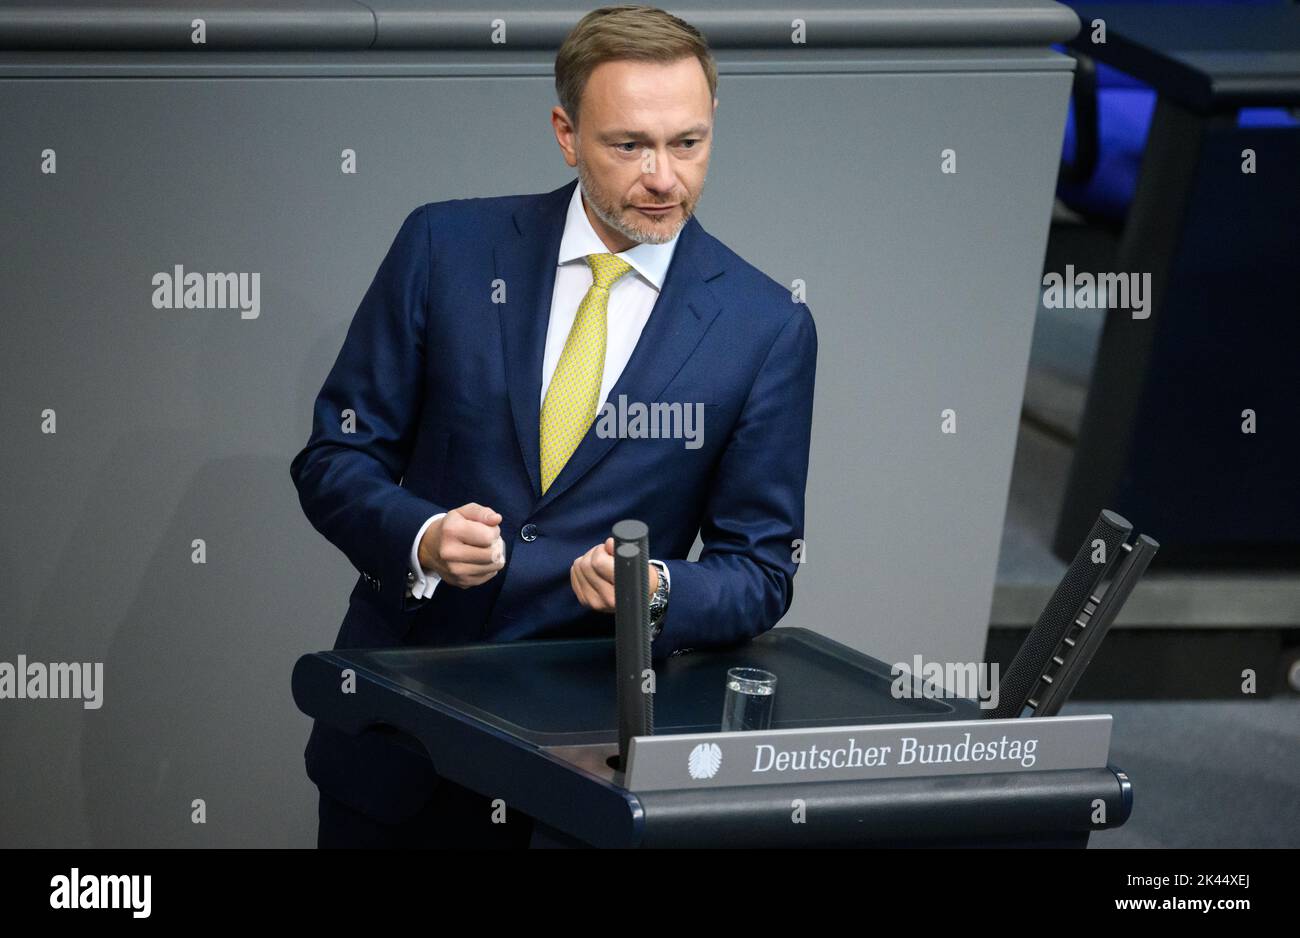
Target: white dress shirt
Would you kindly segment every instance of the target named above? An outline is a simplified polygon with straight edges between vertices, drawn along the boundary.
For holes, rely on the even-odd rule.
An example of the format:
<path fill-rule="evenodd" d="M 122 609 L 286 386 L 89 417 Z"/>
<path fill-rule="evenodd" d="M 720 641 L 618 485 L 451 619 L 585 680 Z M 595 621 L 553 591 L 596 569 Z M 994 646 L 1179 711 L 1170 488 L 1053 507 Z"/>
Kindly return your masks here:
<path fill-rule="evenodd" d="M 611 290 L 607 308 L 607 340 L 603 375 L 595 417 L 630 359 L 658 296 L 677 244 L 678 236 L 663 244 L 640 243 L 616 255 L 634 268 L 616 282 Z M 581 183 L 576 185 L 569 205 L 559 251 L 543 361 L 539 411 L 579 306 L 593 282 L 593 275 L 585 259 L 590 254 L 611 253 L 596 233 L 584 209 Z M 431 516 L 416 535 L 412 548 L 407 596 L 430 598 L 441 577 L 421 567 L 418 556 L 419 545 L 427 527 L 446 513 Z M 494 553 L 504 556 L 504 545 L 499 538 Z"/>

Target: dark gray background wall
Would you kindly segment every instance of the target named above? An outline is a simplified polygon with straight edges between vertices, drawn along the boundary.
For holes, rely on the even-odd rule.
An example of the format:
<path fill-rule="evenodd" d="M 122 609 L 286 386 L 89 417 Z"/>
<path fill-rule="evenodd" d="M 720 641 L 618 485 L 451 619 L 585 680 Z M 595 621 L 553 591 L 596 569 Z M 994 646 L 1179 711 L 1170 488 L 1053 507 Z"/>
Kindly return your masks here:
<path fill-rule="evenodd" d="M 554 47 L 576 17 L 534 24 L 537 49 L 348 51 L 375 42 L 374 22 L 346 8 L 334 51 L 0 52 L 2 342 L 0 346 L 0 565 L 0 660 L 103 661 L 105 706 L 87 711 L 76 701 L 0 701 L 0 843 L 13 846 L 306 845 L 314 842 L 315 791 L 301 768 L 309 722 L 290 700 L 289 673 L 298 655 L 331 645 L 357 572 L 302 517 L 287 467 L 308 433 L 311 404 L 359 300 L 406 212 L 427 200 L 550 190 L 570 180 L 549 128 Z M 839 25 L 856 47 L 775 48 L 786 13 L 754 14 L 764 31 L 745 37 L 745 16 L 713 16 L 721 75 L 714 157 L 698 215 L 704 227 L 781 283 L 805 280 L 820 339 L 805 563 L 786 624 L 808 626 L 883 659 L 977 660 L 982 656 L 1070 74 L 1068 60 L 1045 47 L 1073 29 L 1073 13 L 1028 0 L 966 9 L 969 29 L 926 33 L 924 6 L 871 4 Z M 178 263 L 188 270 L 261 272 L 261 316 L 246 321 L 234 310 L 154 310 L 150 277 Z M 52 33 L 0 15 L 0 48 L 30 47 Z M 406 20 L 420 43 L 437 43 L 439 22 Z M 340 173 L 342 149 L 357 150 L 359 174 Z M 957 151 L 957 175 L 940 174 L 941 150 Z M 43 149 L 57 151 L 57 175 L 38 172 Z M 206 799 L 208 824 L 190 823 L 192 799 Z M 943 409 L 957 410 L 957 434 L 939 432 Z M 57 411 L 57 434 L 40 432 L 44 409 Z M 207 564 L 190 562 L 195 538 L 207 542 Z M 401 18 L 377 34 L 401 46 Z"/>

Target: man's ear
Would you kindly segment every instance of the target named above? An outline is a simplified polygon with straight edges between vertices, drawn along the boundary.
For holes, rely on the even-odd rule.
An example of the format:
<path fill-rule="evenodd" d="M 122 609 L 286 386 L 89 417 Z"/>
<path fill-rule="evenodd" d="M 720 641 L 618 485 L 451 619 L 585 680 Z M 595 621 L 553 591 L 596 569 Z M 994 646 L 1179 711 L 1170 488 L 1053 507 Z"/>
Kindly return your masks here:
<path fill-rule="evenodd" d="M 577 165 L 576 154 L 576 130 L 564 109 L 559 106 L 555 106 L 550 114 L 557 142 L 567 165 L 573 167 Z"/>

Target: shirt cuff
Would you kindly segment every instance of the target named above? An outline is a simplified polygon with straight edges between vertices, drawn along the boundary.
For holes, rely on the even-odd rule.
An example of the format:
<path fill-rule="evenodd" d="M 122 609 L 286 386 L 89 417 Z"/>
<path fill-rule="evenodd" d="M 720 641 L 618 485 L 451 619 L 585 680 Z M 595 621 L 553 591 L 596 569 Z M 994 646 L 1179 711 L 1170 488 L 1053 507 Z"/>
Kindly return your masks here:
<path fill-rule="evenodd" d="M 426 599 L 432 596 L 435 589 L 442 579 L 437 574 L 423 569 L 419 560 L 419 545 L 429 525 L 446 516 L 446 511 L 431 516 L 420 528 L 414 540 L 410 554 L 409 562 L 411 574 L 408 578 L 407 595 L 417 599 Z"/>

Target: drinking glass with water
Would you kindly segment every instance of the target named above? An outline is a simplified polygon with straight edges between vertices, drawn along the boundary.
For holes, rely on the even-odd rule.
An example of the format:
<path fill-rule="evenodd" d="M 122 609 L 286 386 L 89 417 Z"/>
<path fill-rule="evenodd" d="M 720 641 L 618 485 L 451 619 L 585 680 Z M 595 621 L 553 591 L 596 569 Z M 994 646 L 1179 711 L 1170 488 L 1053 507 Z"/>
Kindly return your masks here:
<path fill-rule="evenodd" d="M 756 668 L 736 667 L 728 670 L 726 680 L 726 692 L 721 725 L 721 732 L 737 731 L 762 730 L 770 728 L 777 677 L 770 672 Z"/>

